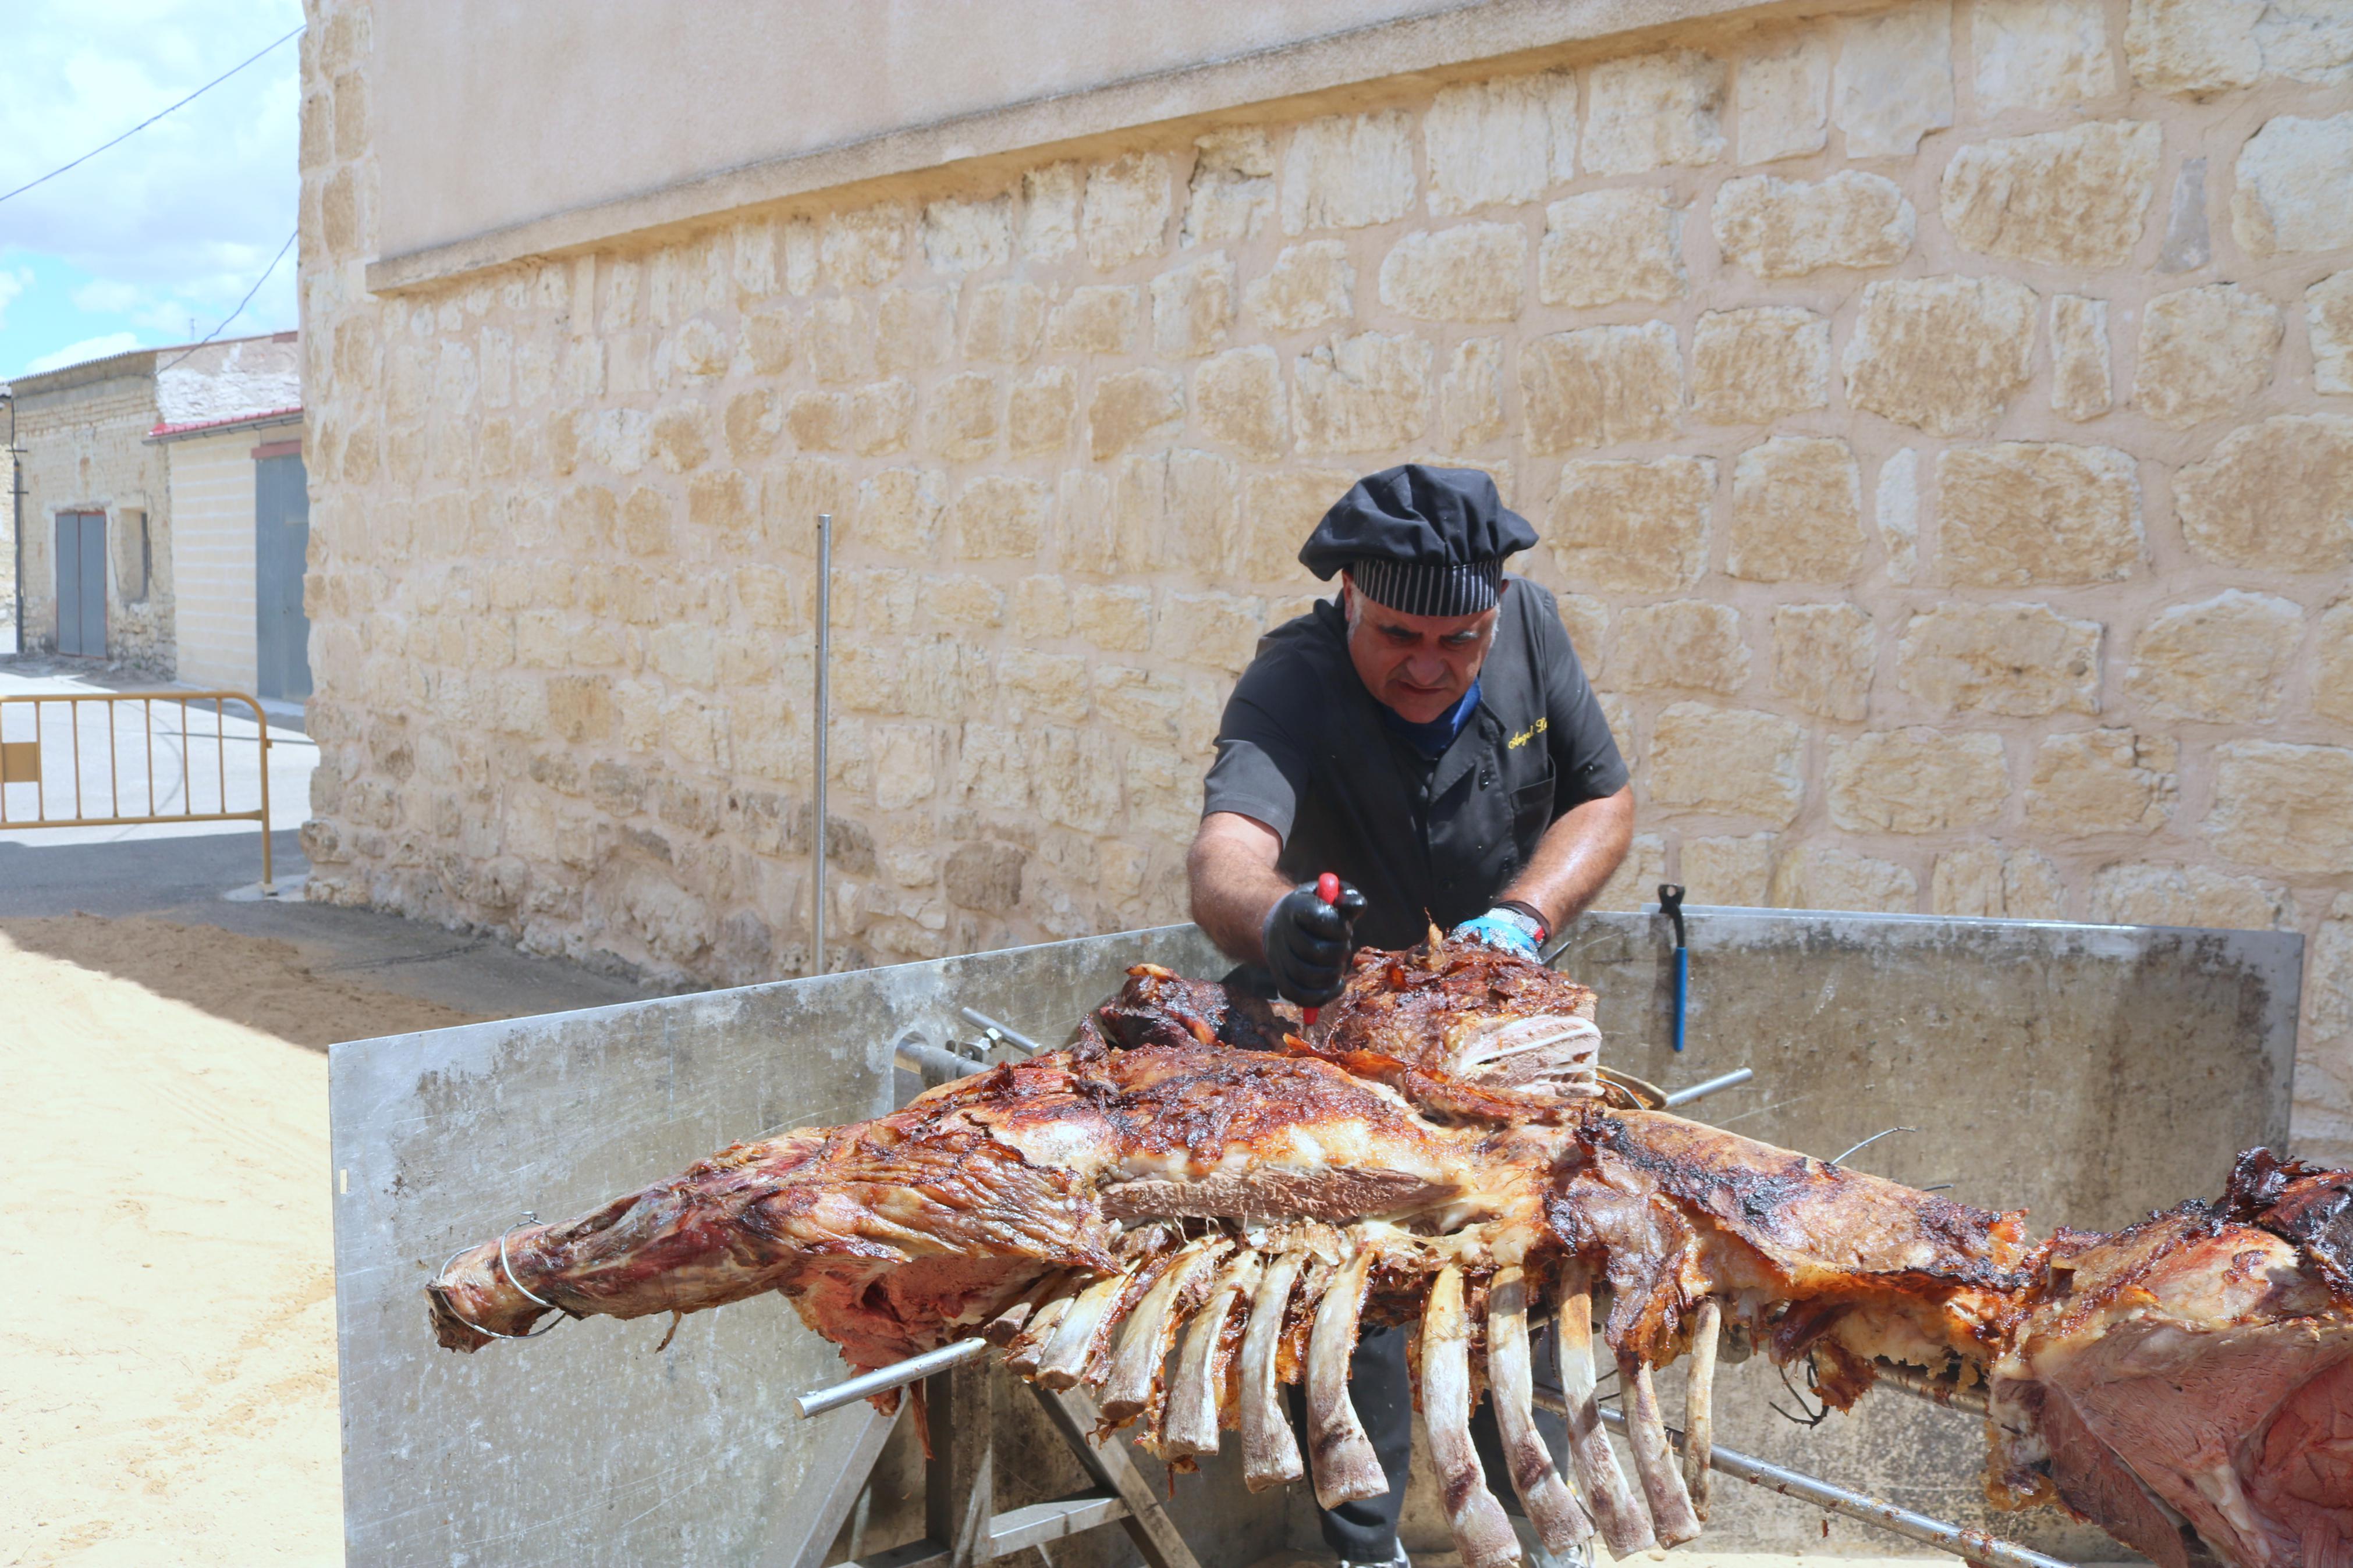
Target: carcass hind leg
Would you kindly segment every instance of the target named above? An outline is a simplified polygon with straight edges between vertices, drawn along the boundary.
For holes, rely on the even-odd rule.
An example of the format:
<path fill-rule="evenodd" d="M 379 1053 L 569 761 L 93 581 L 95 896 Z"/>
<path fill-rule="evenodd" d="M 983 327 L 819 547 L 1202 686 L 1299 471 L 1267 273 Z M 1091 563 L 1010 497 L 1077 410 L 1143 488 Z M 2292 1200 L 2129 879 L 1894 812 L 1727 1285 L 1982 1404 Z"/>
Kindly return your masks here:
<path fill-rule="evenodd" d="M 1640 1552 L 1653 1552 L 1659 1548 L 1645 1508 L 1629 1484 L 1599 1420 L 1591 1343 L 1591 1305 L 1588 1279 L 1580 1269 L 1571 1268 L 1560 1307 L 1556 1337 L 1559 1378 L 1567 1408 L 1571 1456 L 1577 1480 L 1612 1556 L 1623 1560 Z"/>
<path fill-rule="evenodd" d="M 1593 1524 L 1558 1473 L 1535 1419 L 1533 1371 L 1527 1324 L 1525 1280 L 1520 1268 L 1500 1269 L 1491 1285 L 1487 1321 L 1487 1369 L 1499 1431 L 1514 1485 L 1546 1552 L 1564 1553 L 1593 1536 Z"/>
<path fill-rule="evenodd" d="M 1523 1558 L 1508 1518 L 1487 1485 L 1470 1430 L 1472 1394 L 1469 1359 L 1470 1324 L 1461 1268 L 1451 1264 L 1440 1271 L 1430 1289 L 1424 1315 L 1420 1359 L 1420 1401 L 1451 1531 L 1465 1568 L 1517 1568 Z"/>

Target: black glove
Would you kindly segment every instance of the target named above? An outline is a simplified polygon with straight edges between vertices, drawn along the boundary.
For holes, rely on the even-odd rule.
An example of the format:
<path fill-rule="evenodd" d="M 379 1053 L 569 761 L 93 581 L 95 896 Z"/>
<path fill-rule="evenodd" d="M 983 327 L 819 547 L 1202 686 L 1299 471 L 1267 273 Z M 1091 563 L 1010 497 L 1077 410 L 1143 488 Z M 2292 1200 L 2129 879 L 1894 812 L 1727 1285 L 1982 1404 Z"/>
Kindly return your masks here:
<path fill-rule="evenodd" d="M 1304 1006 L 1321 1006 L 1341 993 L 1355 921 L 1367 906 L 1364 894 L 1343 881 L 1336 903 L 1327 905 L 1317 897 L 1315 882 L 1308 880 L 1278 900 L 1268 915 L 1261 935 L 1267 962 L 1282 997 Z"/>

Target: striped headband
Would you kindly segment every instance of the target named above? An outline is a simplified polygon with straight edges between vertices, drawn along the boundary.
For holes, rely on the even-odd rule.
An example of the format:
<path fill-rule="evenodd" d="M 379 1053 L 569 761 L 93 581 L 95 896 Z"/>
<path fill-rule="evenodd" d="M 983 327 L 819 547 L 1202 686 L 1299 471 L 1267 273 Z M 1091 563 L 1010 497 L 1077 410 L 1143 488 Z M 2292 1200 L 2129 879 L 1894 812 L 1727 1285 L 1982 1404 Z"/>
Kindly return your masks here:
<path fill-rule="evenodd" d="M 1360 558 L 1350 563 L 1350 576 L 1357 589 L 1372 601 L 1400 613 L 1422 616 L 1449 617 L 1482 613 L 1498 604 L 1503 566 L 1502 557 L 1453 564 L 1425 564 L 1375 558 Z"/>

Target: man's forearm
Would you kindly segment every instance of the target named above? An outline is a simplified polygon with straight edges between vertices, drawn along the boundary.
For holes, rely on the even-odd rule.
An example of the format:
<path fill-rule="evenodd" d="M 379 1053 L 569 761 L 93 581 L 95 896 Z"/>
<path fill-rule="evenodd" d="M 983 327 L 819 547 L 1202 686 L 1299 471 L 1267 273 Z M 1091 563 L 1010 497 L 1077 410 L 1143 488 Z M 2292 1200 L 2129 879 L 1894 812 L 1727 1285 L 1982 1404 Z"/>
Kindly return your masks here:
<path fill-rule="evenodd" d="M 1609 796 L 1584 803 L 1561 816 L 1547 829 L 1527 868 L 1498 896 L 1498 901 L 1508 900 L 1528 903 L 1544 912 L 1548 927 L 1556 933 L 1594 901 L 1623 860 L 1631 841 L 1635 816 L 1630 785 Z"/>
<path fill-rule="evenodd" d="M 1263 925 L 1271 906 L 1291 889 L 1291 885 L 1272 868 L 1281 842 L 1271 830 L 1250 819 L 1219 813 L 1205 820 L 1189 853 L 1187 868 L 1193 919 L 1224 952 L 1240 963 L 1264 963 Z"/>

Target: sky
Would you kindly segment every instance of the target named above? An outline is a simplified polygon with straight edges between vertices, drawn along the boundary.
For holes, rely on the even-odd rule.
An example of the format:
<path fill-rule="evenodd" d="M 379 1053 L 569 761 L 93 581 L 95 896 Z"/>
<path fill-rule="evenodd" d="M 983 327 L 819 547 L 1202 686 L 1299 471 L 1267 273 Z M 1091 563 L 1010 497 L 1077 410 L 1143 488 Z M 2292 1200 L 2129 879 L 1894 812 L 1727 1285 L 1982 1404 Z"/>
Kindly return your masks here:
<path fill-rule="evenodd" d="M 299 39 L 291 39 L 204 96 L 71 171 L 0 205 L 0 381 L 134 348 L 189 342 L 217 329 L 293 232 L 298 209 Z M 301 24 L 301 0 L 5 0 L 6 90 L 0 90 L 0 193 L 15 189 L 124 132 Z M 295 258 L 290 250 L 223 337 L 288 330 L 297 326 Z"/>

